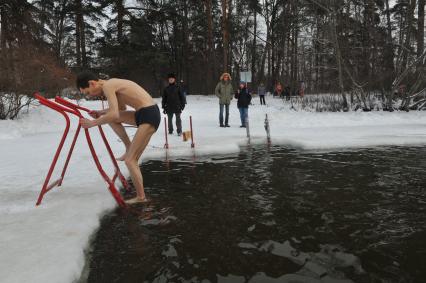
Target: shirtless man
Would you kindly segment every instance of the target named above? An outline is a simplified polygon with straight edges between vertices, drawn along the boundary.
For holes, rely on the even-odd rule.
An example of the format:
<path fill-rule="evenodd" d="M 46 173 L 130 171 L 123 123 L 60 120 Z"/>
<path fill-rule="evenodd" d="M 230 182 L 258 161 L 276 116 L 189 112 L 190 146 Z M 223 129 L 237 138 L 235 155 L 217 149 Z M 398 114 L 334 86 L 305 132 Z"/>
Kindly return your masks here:
<path fill-rule="evenodd" d="M 126 148 L 125 154 L 117 160 L 123 160 L 128 168 L 137 193 L 136 197 L 126 201 L 129 204 L 147 201 L 144 190 L 142 173 L 138 165 L 138 161 L 149 141 L 151 137 L 159 127 L 161 116 L 159 109 L 155 102 L 152 98 L 144 89 L 134 82 L 127 80 L 114 78 L 107 80 L 102 80 L 92 73 L 88 72 L 83 72 L 77 75 L 77 87 L 83 95 L 96 96 L 104 95 L 107 99 L 109 105 L 108 109 L 98 111 L 94 111 L 90 113 L 94 120 L 84 118 L 80 119 L 80 123 L 83 128 L 89 128 L 108 123 L 123 142 Z M 124 128 L 123 123 L 137 126 L 137 132 L 131 142 Z M 126 110 L 126 106 L 129 106 L 137 110 Z"/>

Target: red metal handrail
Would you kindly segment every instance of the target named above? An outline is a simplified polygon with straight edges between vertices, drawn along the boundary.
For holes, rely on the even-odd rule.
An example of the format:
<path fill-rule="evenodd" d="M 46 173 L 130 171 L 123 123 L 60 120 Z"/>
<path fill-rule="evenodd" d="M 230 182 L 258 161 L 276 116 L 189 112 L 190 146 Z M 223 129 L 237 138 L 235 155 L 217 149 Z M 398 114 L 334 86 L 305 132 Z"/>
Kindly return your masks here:
<path fill-rule="evenodd" d="M 49 191 L 54 187 L 62 183 L 63 176 L 61 174 L 61 177 L 50 184 L 49 184 L 53 171 L 58 159 L 64 144 L 69 131 L 70 125 L 70 120 L 68 116 L 65 112 L 66 111 L 65 107 L 61 107 L 60 105 L 56 105 L 50 101 L 39 95 L 35 93 L 34 97 L 40 101 L 40 103 L 62 114 L 66 121 L 66 126 L 61 139 L 58 147 L 56 151 L 52 162 L 47 175 L 36 203 L 36 206 L 40 204 L 45 194 Z M 65 174 L 65 168 L 64 166 L 63 174 Z"/>
<path fill-rule="evenodd" d="M 195 147 L 194 140 L 193 124 L 192 123 L 192 116 L 190 116 L 190 123 L 191 139 L 191 148 L 194 148 Z"/>
<path fill-rule="evenodd" d="M 66 121 L 66 127 L 56 152 L 48 173 L 37 201 L 36 205 L 40 204 L 45 194 L 55 186 L 61 186 L 64 177 L 81 128 L 80 123 L 78 126 L 75 134 L 60 178 L 50 184 L 49 183 L 52 174 L 69 131 L 70 125 L 70 120 L 67 113 L 74 114 L 80 118 L 84 117 L 79 110 L 91 112 L 89 109 L 79 106 L 59 97 L 55 97 L 55 102 L 48 100 L 37 93 L 33 95 L 42 104 L 62 114 Z M 88 129 L 84 129 L 86 139 L 97 168 L 104 179 L 108 184 L 108 189 L 118 204 L 123 207 L 127 207 L 119 192 L 115 187 L 114 182 L 118 175 L 124 187 L 128 190 L 128 185 L 118 166 L 101 126 L 98 126 L 103 140 L 112 159 L 116 170 L 113 178 L 109 178 L 103 169 L 100 163 L 93 145 Z"/>
<path fill-rule="evenodd" d="M 128 184 L 125 178 L 121 172 L 120 170 L 117 162 L 103 130 L 101 126 L 99 124 L 98 128 L 106 148 L 108 152 L 115 169 L 115 174 L 112 179 L 113 183 L 117 177 L 119 178 L 124 188 L 129 191 L 130 189 Z M 79 113 L 75 115 L 77 115 L 81 118 L 83 117 L 80 112 L 79 109 L 88 113 L 92 112 L 90 109 L 80 106 L 57 96 L 56 98 L 55 96 L 55 101 L 72 109 L 77 113 Z"/>
<path fill-rule="evenodd" d="M 164 121 L 165 137 L 165 141 L 164 148 L 167 149 L 169 148 L 168 140 L 167 129 L 167 119 L 168 118 L 164 117 Z"/>

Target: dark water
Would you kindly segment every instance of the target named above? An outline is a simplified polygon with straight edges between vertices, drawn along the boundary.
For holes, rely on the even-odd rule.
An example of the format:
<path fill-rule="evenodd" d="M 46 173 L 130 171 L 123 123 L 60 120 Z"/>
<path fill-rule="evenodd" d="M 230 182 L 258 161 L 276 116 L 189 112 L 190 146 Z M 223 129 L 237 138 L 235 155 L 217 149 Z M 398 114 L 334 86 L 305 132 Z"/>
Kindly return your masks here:
<path fill-rule="evenodd" d="M 87 282 L 426 282 L 426 148 L 401 148 L 367 149 L 348 152 L 321 153 L 300 151 L 292 149 L 256 147 L 242 151 L 239 155 L 195 162 L 181 161 L 167 163 L 159 161 L 150 162 L 143 165 L 147 193 L 152 199 L 151 204 L 135 207 L 128 212 L 117 210 L 103 218 L 87 258 Z"/>

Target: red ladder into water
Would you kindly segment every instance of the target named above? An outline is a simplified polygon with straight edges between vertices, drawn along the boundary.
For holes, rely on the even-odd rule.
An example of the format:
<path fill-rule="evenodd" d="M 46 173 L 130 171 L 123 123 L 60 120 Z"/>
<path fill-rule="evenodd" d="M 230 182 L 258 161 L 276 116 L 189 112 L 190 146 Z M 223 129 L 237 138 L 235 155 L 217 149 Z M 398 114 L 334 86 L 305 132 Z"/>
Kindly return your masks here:
<path fill-rule="evenodd" d="M 71 145 L 60 177 L 51 183 L 49 183 L 56 164 L 70 129 L 70 120 L 67 113 L 73 114 L 79 118 L 84 118 L 80 111 L 83 111 L 88 113 L 92 111 L 57 96 L 54 101 L 49 100 L 35 92 L 34 96 L 41 104 L 50 108 L 62 114 L 66 121 L 66 126 L 59 145 L 57 149 L 47 175 L 37 201 L 36 206 L 40 205 L 45 194 L 56 186 L 61 186 L 76 142 L 82 126 L 79 123 L 77 128 Z M 111 178 L 106 174 L 101 165 L 98 157 L 92 143 L 88 128 L 84 130 L 88 145 L 97 168 L 105 181 L 107 182 L 109 190 L 119 206 L 126 207 L 126 205 L 121 195 L 114 184 L 118 177 L 125 189 L 129 190 L 128 183 L 122 174 L 101 126 L 98 126 L 99 131 L 115 168 L 115 175 Z"/>

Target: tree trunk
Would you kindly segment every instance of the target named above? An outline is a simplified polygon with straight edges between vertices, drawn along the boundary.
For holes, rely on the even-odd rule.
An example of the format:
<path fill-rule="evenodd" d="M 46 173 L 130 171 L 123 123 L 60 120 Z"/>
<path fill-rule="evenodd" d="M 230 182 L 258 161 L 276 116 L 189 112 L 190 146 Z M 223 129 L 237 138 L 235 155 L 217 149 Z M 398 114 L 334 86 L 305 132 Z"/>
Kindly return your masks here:
<path fill-rule="evenodd" d="M 343 103 L 343 107 L 344 111 L 348 111 L 348 105 L 344 90 L 343 74 L 342 61 L 341 52 L 339 43 L 338 39 L 337 26 L 337 9 L 335 9 L 332 14 L 331 30 L 333 39 L 333 43 L 335 48 L 335 52 L 337 64 L 338 72 L 339 90 L 341 97 L 342 95 Z"/>
<path fill-rule="evenodd" d="M 424 48 L 424 29 L 425 9 L 425 0 L 419 0 L 418 5 L 418 20 L 417 27 L 418 25 L 417 40 L 417 56 L 421 56 L 423 52 Z"/>
<path fill-rule="evenodd" d="M 187 0 L 183 0 L 183 12 L 184 12 L 182 21 L 183 21 L 182 25 L 183 29 L 183 48 L 182 53 L 183 51 L 183 68 L 182 66 L 183 72 L 181 78 L 184 79 L 185 83 L 188 83 L 189 79 L 189 39 L 188 18 L 188 4 Z"/>
<path fill-rule="evenodd" d="M 8 72 L 7 53 L 7 33 L 8 35 L 7 29 L 8 31 L 7 13 L 4 6 L 0 4 L 0 18 L 1 22 L 0 37 L 0 61 L 1 65 L 0 80 L 0 88 L 3 90 L 7 87 L 8 83 L 8 78 L 9 70 Z"/>
<path fill-rule="evenodd" d="M 116 0 L 117 19 L 117 40 L 120 44 L 122 42 L 123 36 L 123 23 L 125 12 L 124 3 L 123 5 L 123 0 Z"/>
<path fill-rule="evenodd" d="M 411 39 L 412 29 L 414 18 L 414 13 L 416 6 L 416 0 L 412 0 L 408 2 L 411 4 L 409 4 L 406 16 L 406 30 L 405 34 L 406 34 L 403 53 L 402 60 L 402 67 L 405 69 L 407 67 L 408 61 L 408 51 L 412 49 L 410 43 L 411 43 Z"/>
<path fill-rule="evenodd" d="M 87 63 L 86 45 L 85 34 L 85 26 L 83 16 L 83 14 L 81 14 L 80 23 L 80 34 L 81 44 L 81 48 L 82 64 L 83 68 L 86 68 L 88 64 Z"/>
<path fill-rule="evenodd" d="M 297 89 L 298 83 L 298 36 L 298 31 L 297 24 L 295 24 L 293 31 L 293 39 L 292 65 L 292 71 L 291 69 L 292 77 L 292 86 L 293 90 Z"/>
<path fill-rule="evenodd" d="M 57 19 L 56 18 L 55 34 L 54 51 L 58 60 L 62 62 L 61 58 L 62 48 L 62 43 L 64 35 L 64 26 L 66 14 L 66 8 L 67 0 L 62 0 L 60 4 L 60 8 L 58 12 Z"/>
<path fill-rule="evenodd" d="M 386 60 L 387 70 L 385 75 L 384 84 L 384 89 L 388 91 L 390 91 L 393 78 L 395 72 L 394 65 L 394 49 L 392 33 L 392 27 L 390 9 L 389 4 L 389 0 L 385 0 L 386 10 L 387 32 L 387 41 L 386 45 L 385 54 L 384 56 Z"/>
<path fill-rule="evenodd" d="M 214 74 L 216 70 L 216 63 L 214 50 L 213 39 L 213 27 L 212 4 L 212 0 L 205 0 L 206 13 L 207 21 L 207 55 L 208 61 L 206 62 L 207 68 L 207 91 L 211 91 L 213 89 L 214 75 Z"/>
<path fill-rule="evenodd" d="M 257 14 L 256 10 L 254 10 L 253 15 L 253 20 L 254 18 L 253 25 L 253 32 L 252 59 L 251 66 L 252 78 L 252 82 L 257 82 L 256 77 L 256 71 L 257 47 Z"/>
<path fill-rule="evenodd" d="M 228 7 L 228 1 L 231 1 L 229 0 L 221 0 L 222 14 L 221 22 L 222 24 L 222 29 L 223 49 L 223 71 L 226 72 L 228 71 L 228 57 L 229 49 L 228 51 L 229 45 L 229 40 L 228 19 L 229 14 Z"/>
<path fill-rule="evenodd" d="M 82 13 L 81 8 L 81 4 L 82 6 L 81 0 L 76 0 L 75 3 L 75 18 L 76 38 L 76 57 L 77 67 L 80 68 L 81 68 L 82 64 L 81 63 L 81 23 L 80 25 L 82 15 L 80 14 Z"/>
<path fill-rule="evenodd" d="M 7 17 L 7 13 L 5 7 L 3 6 L 5 4 L 3 4 L 1 5 L 0 6 L 0 18 L 1 22 L 0 39 L 0 47 L 3 55 L 4 54 L 6 47 L 7 37 L 8 31 L 7 33 L 8 27 L 7 29 L 8 24 Z"/>

